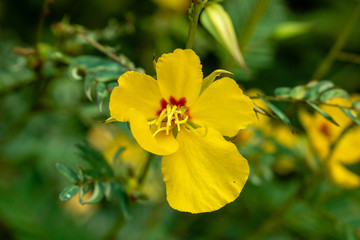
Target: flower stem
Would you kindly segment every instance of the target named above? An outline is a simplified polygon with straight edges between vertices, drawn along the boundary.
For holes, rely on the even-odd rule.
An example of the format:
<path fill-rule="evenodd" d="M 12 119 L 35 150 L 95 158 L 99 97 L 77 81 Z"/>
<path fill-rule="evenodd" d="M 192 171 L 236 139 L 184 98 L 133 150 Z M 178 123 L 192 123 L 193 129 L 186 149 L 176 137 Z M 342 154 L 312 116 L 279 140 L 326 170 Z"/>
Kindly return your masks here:
<path fill-rule="evenodd" d="M 259 0 L 254 9 L 246 25 L 245 29 L 241 33 L 239 36 L 239 42 L 240 48 L 244 54 L 245 50 L 246 52 L 246 48 L 251 37 L 257 25 L 264 15 L 269 5 L 270 0 Z"/>
<path fill-rule="evenodd" d="M 144 181 L 149 171 L 151 165 L 153 161 L 156 157 L 157 156 L 151 153 L 150 152 L 146 163 L 139 177 L 138 182 L 140 186 Z"/>
<path fill-rule="evenodd" d="M 323 102 L 317 101 L 312 101 L 304 99 L 298 99 L 287 97 L 283 97 L 265 96 L 261 96 L 267 100 L 271 101 L 284 102 L 293 102 L 307 104 L 307 102 L 313 103 L 314 104 L 319 105 L 319 104 L 328 106 L 332 107 L 336 107 L 340 108 L 341 107 L 352 110 L 357 111 L 356 109 L 355 109 L 351 106 L 345 106 Z M 249 96 L 250 99 L 259 99 L 259 97 L 257 96 Z M 260 111 L 259 113 L 261 113 Z"/>
<path fill-rule="evenodd" d="M 192 8 L 191 8 L 190 25 L 188 33 L 188 35 L 186 43 L 186 49 L 190 49 L 193 47 L 193 43 L 194 43 L 196 29 L 200 14 L 205 5 L 207 1 L 208 0 L 193 0 L 192 4 L 193 4 Z"/>

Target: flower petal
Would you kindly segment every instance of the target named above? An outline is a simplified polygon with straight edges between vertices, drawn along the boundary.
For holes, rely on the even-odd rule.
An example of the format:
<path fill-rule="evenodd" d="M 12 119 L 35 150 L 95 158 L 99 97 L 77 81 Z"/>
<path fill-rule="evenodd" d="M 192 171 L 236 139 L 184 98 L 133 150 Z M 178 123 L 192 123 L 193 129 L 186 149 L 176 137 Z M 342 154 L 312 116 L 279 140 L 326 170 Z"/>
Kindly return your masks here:
<path fill-rule="evenodd" d="M 176 49 L 173 53 L 163 54 L 158 60 L 156 66 L 157 78 L 162 96 L 169 102 L 170 97 L 173 97 L 177 100 L 184 98 L 186 99 L 186 105 L 189 106 L 195 101 L 199 94 L 201 88 L 203 75 L 202 72 L 202 68 L 199 57 L 195 53 L 195 52 L 189 49 L 181 50 L 183 49 Z"/>
<path fill-rule="evenodd" d="M 195 103 L 190 108 L 191 121 L 199 125 L 204 125 L 215 128 L 217 130 L 223 135 L 228 136 L 235 136 L 239 130 L 246 128 L 248 124 L 252 123 L 256 117 L 253 108 L 253 104 L 249 97 L 245 96 L 234 80 L 227 78 L 222 78 L 212 83 L 204 92 L 203 92 Z"/>
<path fill-rule="evenodd" d="M 110 97 L 110 101 L 109 105 L 111 117 L 124 122 L 129 120 L 128 110 L 131 108 L 137 109 L 147 119 L 156 118 L 156 113 L 161 107 L 160 102 L 162 98 L 160 92 L 159 87 L 156 80 L 151 77 L 151 76 L 133 71 L 128 71 L 119 77 L 118 82 L 119 86 L 114 88 L 112 92 Z"/>
<path fill-rule="evenodd" d="M 330 161 L 329 166 L 329 170 L 330 176 L 335 183 L 345 188 L 355 188 L 360 186 L 360 176 L 359 176 L 354 173 L 350 171 L 338 161 Z"/>
<path fill-rule="evenodd" d="M 166 185 L 167 199 L 171 207 L 177 210 L 186 212 L 197 213 L 214 211 L 235 200 L 240 193 L 249 175 L 249 167 L 247 161 L 239 153 L 235 145 L 225 140 L 216 130 L 209 128 L 206 137 L 197 135 L 184 128 L 178 133 L 177 138 L 179 145 L 179 150 L 173 154 L 163 157 L 162 162 L 162 170 Z M 202 129 L 197 131 L 204 131 L 203 127 Z"/>
<path fill-rule="evenodd" d="M 147 151 L 159 155 L 165 155 L 174 153 L 177 150 L 179 146 L 172 134 L 167 135 L 163 132 L 158 133 L 155 137 L 153 136 L 147 121 L 145 117 L 140 112 L 133 108 L 128 111 L 128 112 L 131 131 L 134 137 L 140 146 Z"/>

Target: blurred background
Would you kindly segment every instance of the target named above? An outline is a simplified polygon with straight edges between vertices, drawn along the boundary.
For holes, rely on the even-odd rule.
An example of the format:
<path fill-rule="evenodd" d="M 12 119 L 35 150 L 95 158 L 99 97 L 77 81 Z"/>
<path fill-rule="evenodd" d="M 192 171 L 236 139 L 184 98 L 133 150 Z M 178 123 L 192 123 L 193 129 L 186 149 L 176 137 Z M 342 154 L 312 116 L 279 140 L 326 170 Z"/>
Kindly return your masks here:
<path fill-rule="evenodd" d="M 166 200 L 160 167 L 160 158 L 154 159 L 141 190 L 147 200 L 129 198 L 130 217 L 124 217 L 124 209 L 115 199 L 81 206 L 77 196 L 67 202 L 59 201 L 59 194 L 70 182 L 57 171 L 55 163 L 61 162 L 76 170 L 83 151 L 78 146 L 84 142 L 103 155 L 109 163 L 117 150 L 123 147 L 128 151 L 123 164 L 127 167 L 126 186 L 131 189 L 132 170 L 137 175 L 138 165 L 143 165 L 147 155 L 138 148 L 125 124 L 100 124 L 109 117 L 108 106 L 109 92 L 118 76 L 130 68 L 155 76 L 152 59 L 185 46 L 189 22 L 186 14 L 191 1 L 171 1 L 153 0 L 131 1 L 89 0 L 70 1 L 40 0 L 12 1 L 0 0 L 0 239 L 318 239 L 360 239 L 360 179 L 360 153 L 347 163 L 346 172 L 336 167 L 329 171 L 321 171 L 321 147 L 316 144 L 320 138 L 307 126 L 319 122 L 315 116 L 300 113 L 306 109 L 300 104 L 281 103 L 277 105 L 291 118 L 295 131 L 294 135 L 280 120 L 262 118 L 249 129 L 239 134 L 235 142 L 252 167 L 249 180 L 237 200 L 216 212 L 195 215 L 178 212 L 170 208 Z M 271 96 L 278 87 L 294 87 L 314 80 L 330 80 L 353 96 L 360 92 L 360 17 L 353 15 L 360 2 L 353 0 L 252 0 L 226 0 L 221 3 L 232 19 L 241 49 L 250 71 L 242 71 L 227 53 L 200 24 L 197 31 L 193 49 L 201 58 L 204 76 L 219 68 L 234 72 L 233 77 L 248 94 L 254 96 L 259 93 Z M 331 62 L 326 70 L 319 70 L 333 45 L 342 35 L 344 44 L 339 54 Z M 360 139 L 357 132 L 343 144 L 348 146 Z M 120 66 L 104 52 L 116 55 L 124 65 Z M 357 145 L 338 153 L 360 151 Z M 345 28 L 351 19 L 351 28 Z M 342 114 L 334 112 L 335 118 Z"/>

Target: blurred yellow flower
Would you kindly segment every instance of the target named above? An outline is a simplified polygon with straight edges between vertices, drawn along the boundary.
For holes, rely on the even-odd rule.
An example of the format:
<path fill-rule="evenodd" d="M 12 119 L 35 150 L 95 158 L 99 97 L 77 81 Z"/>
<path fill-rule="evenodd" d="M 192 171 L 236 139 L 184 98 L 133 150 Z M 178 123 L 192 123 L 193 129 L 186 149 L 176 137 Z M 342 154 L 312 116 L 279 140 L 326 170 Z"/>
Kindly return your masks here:
<path fill-rule="evenodd" d="M 148 153 L 141 148 L 138 144 L 124 133 L 116 128 L 108 125 L 96 125 L 91 128 L 88 134 L 88 141 L 94 148 L 101 152 L 111 167 L 114 166 L 114 161 L 121 161 L 121 163 L 127 165 L 133 172 L 135 176 L 127 176 L 127 191 L 130 195 L 136 190 L 140 190 L 144 194 L 152 201 L 158 201 L 162 191 L 161 187 L 158 186 L 158 179 L 155 173 L 154 169 L 150 168 L 145 182 L 139 187 L 137 178 L 138 178 L 145 165 L 148 158 Z M 114 158 L 116 154 L 121 148 L 124 148 L 123 152 L 115 160 Z"/>
<path fill-rule="evenodd" d="M 128 121 L 132 132 L 139 145 L 148 151 L 158 155 L 165 155 L 162 160 L 162 170 L 166 185 L 167 199 L 171 207 L 180 211 L 195 213 L 214 211 L 235 200 L 240 193 L 248 177 L 249 169 L 247 161 L 239 153 L 235 145 L 225 140 L 222 136 L 235 136 L 239 130 L 247 127 L 255 118 L 252 102 L 245 96 L 234 80 L 225 77 L 214 82 L 201 92 L 203 80 L 202 68 L 199 57 L 190 49 L 183 50 L 177 49 L 172 53 L 161 55 L 156 64 L 157 80 L 147 75 L 132 71 L 127 72 L 118 79 L 119 86 L 115 88 L 111 94 L 109 104 L 111 116 L 115 120 L 124 122 Z"/>
<path fill-rule="evenodd" d="M 356 126 L 352 128 L 343 135 L 342 134 L 345 129 L 351 124 L 351 120 L 339 108 L 325 105 L 320 108 L 336 120 L 335 121 L 340 125 L 338 127 L 324 118 L 324 117 L 317 113 L 313 114 L 303 111 L 300 112 L 300 119 L 308 135 L 310 142 L 316 151 L 321 161 L 326 161 L 326 166 L 333 181 L 343 187 L 349 188 L 360 186 L 360 177 L 351 171 L 347 169 L 345 165 L 350 165 L 358 163 L 360 160 L 360 127 Z M 351 106 L 350 102 L 342 98 L 332 99 L 331 104 L 337 104 L 341 106 Z M 332 144 L 335 144 L 335 148 L 331 150 Z M 358 99 L 358 97 L 352 97 L 352 99 Z"/>
<path fill-rule="evenodd" d="M 185 12 L 190 6 L 191 0 L 152 0 L 160 6 L 179 12 Z"/>
<path fill-rule="evenodd" d="M 88 140 L 91 145 L 101 152 L 102 152 L 105 158 L 112 167 L 114 158 L 119 149 L 124 148 L 124 150 L 121 154 L 116 160 L 120 160 L 134 170 L 137 176 L 141 170 L 146 162 L 148 155 L 134 140 L 132 140 L 123 133 L 115 128 L 110 128 L 107 126 L 94 126 L 89 132 L 88 136 Z"/>

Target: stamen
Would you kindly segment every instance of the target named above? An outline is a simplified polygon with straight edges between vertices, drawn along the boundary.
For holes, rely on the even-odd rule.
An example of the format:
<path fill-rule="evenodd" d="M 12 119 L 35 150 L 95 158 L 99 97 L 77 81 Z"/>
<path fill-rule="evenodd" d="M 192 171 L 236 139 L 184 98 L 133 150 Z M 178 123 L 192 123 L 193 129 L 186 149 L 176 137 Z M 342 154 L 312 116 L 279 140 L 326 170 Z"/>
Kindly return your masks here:
<path fill-rule="evenodd" d="M 156 123 L 158 119 L 153 119 L 155 120 L 148 121 L 148 125 L 152 125 L 156 124 Z"/>
<path fill-rule="evenodd" d="M 151 125 L 156 125 L 157 127 L 156 131 L 152 135 L 155 136 L 160 132 L 165 131 L 167 135 L 170 134 L 171 131 L 176 124 L 176 126 L 178 131 L 182 130 L 181 129 L 180 125 L 182 124 L 186 124 L 189 118 L 189 117 L 186 113 L 187 109 L 185 106 L 181 106 L 169 104 L 161 107 L 163 108 L 160 113 L 160 109 L 158 112 L 159 118 L 148 121 L 148 125 L 153 126 Z M 196 130 L 193 127 L 194 131 Z"/>
<path fill-rule="evenodd" d="M 153 134 L 154 138 L 159 132 L 166 130 L 166 127 L 162 127 L 162 128 L 157 129 Z"/>

